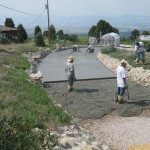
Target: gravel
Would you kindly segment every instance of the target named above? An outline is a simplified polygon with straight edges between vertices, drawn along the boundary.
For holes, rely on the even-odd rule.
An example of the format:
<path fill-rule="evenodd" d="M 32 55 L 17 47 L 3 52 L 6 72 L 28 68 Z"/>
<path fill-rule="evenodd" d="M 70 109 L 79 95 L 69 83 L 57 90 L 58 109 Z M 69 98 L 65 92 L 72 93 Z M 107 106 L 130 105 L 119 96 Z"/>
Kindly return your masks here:
<path fill-rule="evenodd" d="M 95 136 L 98 141 L 104 143 L 108 145 L 114 150 L 127 150 L 129 146 L 136 145 L 146 144 L 150 143 L 150 117 L 149 119 L 150 110 L 148 109 L 144 111 L 143 112 L 140 116 L 132 117 L 123 117 L 119 116 L 116 112 L 114 112 L 99 119 L 93 120 L 88 119 L 84 120 L 79 119 L 79 123 L 86 128 Z"/>

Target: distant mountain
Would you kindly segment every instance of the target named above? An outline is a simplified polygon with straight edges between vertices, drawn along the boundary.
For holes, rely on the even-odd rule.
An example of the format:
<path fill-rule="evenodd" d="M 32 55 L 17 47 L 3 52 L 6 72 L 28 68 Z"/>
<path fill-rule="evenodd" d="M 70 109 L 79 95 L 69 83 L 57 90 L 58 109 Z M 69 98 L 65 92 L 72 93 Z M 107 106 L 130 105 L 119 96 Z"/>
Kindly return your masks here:
<path fill-rule="evenodd" d="M 150 16 L 143 16 L 130 15 L 126 16 L 118 16 L 114 17 L 108 16 L 50 16 L 50 24 L 53 24 L 57 31 L 58 30 L 62 29 L 65 33 L 86 34 L 87 34 L 92 25 L 96 25 L 98 21 L 99 21 L 102 19 L 108 22 L 114 27 L 118 28 L 120 33 L 120 34 L 127 33 L 128 33 L 135 29 L 140 30 L 138 31 L 146 30 L 150 31 Z M 33 35 L 35 26 L 38 25 L 40 26 L 43 31 L 46 30 L 47 30 L 47 16 L 43 16 L 38 19 L 35 17 L 18 17 L 18 16 L 12 18 L 16 26 L 21 23 L 25 28 L 26 29 L 28 34 L 31 36 Z M 6 18 L 6 17 L 10 17 L 8 16 L 4 17 L 0 17 L 0 25 L 3 25 Z"/>

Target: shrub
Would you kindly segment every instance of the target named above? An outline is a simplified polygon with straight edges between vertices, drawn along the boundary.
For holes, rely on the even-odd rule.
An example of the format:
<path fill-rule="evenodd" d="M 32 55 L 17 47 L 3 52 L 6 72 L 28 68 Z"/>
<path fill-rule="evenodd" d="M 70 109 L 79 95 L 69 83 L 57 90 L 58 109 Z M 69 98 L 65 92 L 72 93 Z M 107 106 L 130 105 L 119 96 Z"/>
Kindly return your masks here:
<path fill-rule="evenodd" d="M 0 39 L 0 43 L 3 44 L 9 44 L 9 41 L 7 37 L 1 37 Z"/>
<path fill-rule="evenodd" d="M 17 121 L 13 120 L 9 120 L 5 117 L 0 117 L 0 144 L 1 150 L 15 150 L 20 149 L 24 150 L 31 149 L 38 149 L 39 146 L 40 148 L 40 144 L 37 142 L 41 141 L 42 143 L 42 135 L 37 136 L 29 129 L 28 128 L 24 129 L 18 128 L 18 126 L 15 122 Z M 14 117 L 13 119 L 15 119 Z"/>
<path fill-rule="evenodd" d="M 36 46 L 44 46 L 45 45 L 43 37 L 41 33 L 42 32 L 38 32 L 35 36 L 35 42 Z"/>

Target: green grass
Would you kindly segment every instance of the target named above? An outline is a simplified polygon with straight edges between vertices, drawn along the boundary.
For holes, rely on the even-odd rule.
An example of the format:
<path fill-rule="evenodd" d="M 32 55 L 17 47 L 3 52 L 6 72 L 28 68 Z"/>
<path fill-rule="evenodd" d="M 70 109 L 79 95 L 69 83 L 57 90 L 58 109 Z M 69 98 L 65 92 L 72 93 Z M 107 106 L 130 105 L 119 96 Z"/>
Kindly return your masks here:
<path fill-rule="evenodd" d="M 109 48 L 104 48 L 106 47 L 102 48 L 101 47 L 101 52 L 105 54 L 113 53 L 117 51 L 117 49 L 113 47 Z"/>
<path fill-rule="evenodd" d="M 145 65 L 138 63 L 140 64 L 136 64 L 135 61 L 135 56 L 134 52 L 129 51 L 120 49 L 112 48 L 101 48 L 101 52 L 108 55 L 112 57 L 120 60 L 123 59 L 127 60 L 131 66 L 132 65 L 134 67 L 143 67 L 145 69 L 150 69 L 150 65 Z M 146 52 L 145 55 L 146 55 L 145 59 L 145 63 L 149 64 L 150 62 L 150 53 L 148 52 Z"/>
<path fill-rule="evenodd" d="M 23 57 L 22 54 L 23 52 L 32 51 L 32 47 L 36 51 L 37 48 L 32 45 L 23 45 L 15 51 L 11 52 L 8 52 L 7 49 L 1 49 L 0 54 L 0 102 L 0 147 L 3 147 L 4 150 L 15 150 L 19 149 L 23 150 L 36 149 L 42 149 L 42 145 L 44 138 L 44 132 L 41 134 L 36 134 L 31 131 L 33 128 L 37 127 L 44 130 L 47 128 L 54 129 L 55 126 L 67 124 L 73 118 L 62 109 L 54 105 L 53 100 L 49 96 L 47 92 L 43 88 L 43 87 L 30 81 L 28 76 L 25 71 L 27 69 L 30 67 L 27 58 Z"/>

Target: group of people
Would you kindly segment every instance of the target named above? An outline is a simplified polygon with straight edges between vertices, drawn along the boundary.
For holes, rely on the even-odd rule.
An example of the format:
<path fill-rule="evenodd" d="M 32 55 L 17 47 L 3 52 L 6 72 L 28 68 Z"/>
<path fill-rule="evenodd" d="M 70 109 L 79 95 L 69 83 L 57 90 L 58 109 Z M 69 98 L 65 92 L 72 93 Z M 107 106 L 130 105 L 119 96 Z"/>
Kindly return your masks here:
<path fill-rule="evenodd" d="M 94 52 L 94 46 L 90 44 L 87 44 L 88 47 L 87 48 L 86 52 L 90 52 L 88 53 Z M 80 47 L 79 49 L 78 45 L 74 45 L 72 49 L 73 49 L 73 52 L 77 52 L 77 51 L 81 52 Z"/>
<path fill-rule="evenodd" d="M 128 86 L 127 81 L 127 72 L 126 68 L 127 62 L 126 60 L 122 59 L 119 66 L 117 68 L 117 73 L 116 71 L 117 77 L 117 93 L 116 102 L 119 102 L 120 104 L 124 103 L 123 96 Z M 75 68 L 73 62 L 74 62 L 74 58 L 73 56 L 69 56 L 67 60 L 66 66 L 65 69 L 66 74 L 68 78 L 68 92 L 71 92 L 73 90 L 73 86 L 74 82 L 76 79 L 75 72 Z"/>
<path fill-rule="evenodd" d="M 122 59 L 120 64 L 117 68 L 117 93 L 116 102 L 119 102 L 120 104 L 124 103 L 123 96 L 127 87 L 128 87 L 127 80 L 127 72 L 126 67 L 127 61 L 123 59 Z M 65 71 L 68 78 L 68 92 L 71 92 L 73 90 L 73 86 L 74 82 L 76 79 L 75 74 L 75 70 L 73 62 L 74 62 L 74 58 L 73 56 L 69 56 L 69 57 L 66 64 Z"/>
<path fill-rule="evenodd" d="M 117 93 L 116 102 L 122 103 L 121 104 L 125 102 L 123 99 L 124 94 L 127 89 L 128 89 L 127 78 L 127 71 L 126 66 L 128 62 L 126 60 L 122 59 L 119 66 L 117 68 Z M 146 49 L 143 42 L 139 41 L 141 42 L 135 42 L 135 60 L 137 64 L 138 64 L 141 59 L 143 64 L 144 62 L 145 64 L 145 53 Z"/>

